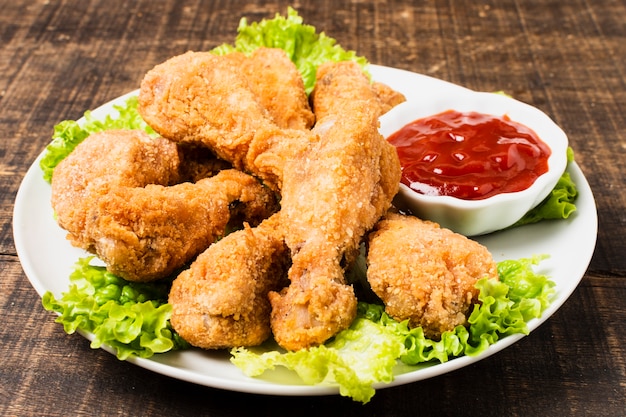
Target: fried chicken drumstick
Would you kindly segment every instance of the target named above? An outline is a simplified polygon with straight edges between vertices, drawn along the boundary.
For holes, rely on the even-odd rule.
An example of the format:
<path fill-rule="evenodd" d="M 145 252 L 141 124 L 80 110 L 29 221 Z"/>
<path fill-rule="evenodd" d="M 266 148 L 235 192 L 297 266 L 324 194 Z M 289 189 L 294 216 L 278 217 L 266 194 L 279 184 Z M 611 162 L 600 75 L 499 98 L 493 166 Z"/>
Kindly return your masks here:
<path fill-rule="evenodd" d="M 391 200 L 397 191 L 400 177 L 400 167 L 395 150 L 378 132 L 378 118 L 382 112 L 377 96 L 368 79 L 357 64 L 350 62 L 324 64 L 318 70 L 318 77 L 313 96 L 313 106 L 317 120 L 313 132 L 319 139 L 285 164 L 283 175 L 281 211 L 285 240 L 290 249 L 293 264 L 289 271 L 290 285 L 282 291 L 269 293 L 272 308 L 271 323 L 274 336 L 279 345 L 289 350 L 297 350 L 321 344 L 350 325 L 356 314 L 357 301 L 352 287 L 345 284 L 344 269 L 355 257 L 358 245 L 364 235 L 391 205 Z"/>
<path fill-rule="evenodd" d="M 256 225 L 277 208 L 274 198 L 255 178 L 236 170 L 230 169 L 218 172 L 214 177 L 202 179 L 195 183 L 182 183 L 171 186 L 149 185 L 145 187 L 125 187 L 112 190 L 101 198 L 86 225 L 90 232 L 95 252 L 107 264 L 109 271 L 131 281 L 151 281 L 169 276 L 192 260 L 219 238 L 223 236 L 230 221 L 239 216 Z"/>
<path fill-rule="evenodd" d="M 270 336 L 270 304 L 266 294 L 271 290 L 277 290 L 286 285 L 286 274 L 289 263 L 289 254 L 279 227 L 279 212 L 254 228 L 248 227 L 230 234 L 211 246 L 194 261 L 189 269 L 184 271 L 174 280 L 169 296 L 169 302 L 172 306 L 171 323 L 175 330 L 188 342 L 195 346 L 207 349 L 228 348 L 238 346 L 252 346 L 260 344 Z"/>
<path fill-rule="evenodd" d="M 93 243 L 86 229 L 85 224 L 91 210 L 101 196 L 118 187 L 143 187 L 149 184 L 169 185 L 178 182 L 180 161 L 176 144 L 163 138 L 151 138 L 144 132 L 119 130 L 93 134 L 80 143 L 70 155 L 60 162 L 54 172 L 51 184 L 51 202 L 58 224 L 68 232 L 67 238 L 75 246 L 88 250 L 92 250 Z"/>

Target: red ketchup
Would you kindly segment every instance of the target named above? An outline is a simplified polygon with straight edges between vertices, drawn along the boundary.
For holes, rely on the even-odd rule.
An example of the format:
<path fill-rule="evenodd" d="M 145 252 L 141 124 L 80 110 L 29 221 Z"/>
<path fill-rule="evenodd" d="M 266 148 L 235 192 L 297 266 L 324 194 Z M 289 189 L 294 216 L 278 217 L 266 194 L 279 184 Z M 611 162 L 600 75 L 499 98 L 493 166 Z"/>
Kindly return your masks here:
<path fill-rule="evenodd" d="M 467 200 L 475 200 L 484 199 L 500 193 L 521 191 L 531 186 L 537 178 L 548 170 L 548 158 L 551 152 L 549 147 L 528 127 L 510 120 L 506 115 L 501 118 L 474 112 L 459 112 L 450 110 L 439 114 L 411 122 L 389 137 L 388 141 L 396 147 L 402 168 L 402 182 L 415 191 L 427 195 L 447 195 Z"/>

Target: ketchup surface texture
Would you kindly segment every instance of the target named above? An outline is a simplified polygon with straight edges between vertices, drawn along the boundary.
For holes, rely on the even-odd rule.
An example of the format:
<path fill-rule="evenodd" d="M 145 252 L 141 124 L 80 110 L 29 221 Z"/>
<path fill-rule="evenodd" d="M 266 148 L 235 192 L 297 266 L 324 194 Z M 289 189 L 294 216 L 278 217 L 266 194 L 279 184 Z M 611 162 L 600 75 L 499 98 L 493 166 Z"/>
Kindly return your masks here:
<path fill-rule="evenodd" d="M 447 195 L 468 200 L 483 199 L 501 193 L 521 191 L 531 186 L 537 177 L 548 171 L 548 158 L 551 152 L 549 147 L 528 127 L 510 120 L 507 116 L 499 117 L 473 112 L 459 112 L 451 110 L 439 114 L 411 122 L 389 137 L 388 141 L 396 147 L 402 168 L 402 182 L 415 191 L 427 195 Z"/>

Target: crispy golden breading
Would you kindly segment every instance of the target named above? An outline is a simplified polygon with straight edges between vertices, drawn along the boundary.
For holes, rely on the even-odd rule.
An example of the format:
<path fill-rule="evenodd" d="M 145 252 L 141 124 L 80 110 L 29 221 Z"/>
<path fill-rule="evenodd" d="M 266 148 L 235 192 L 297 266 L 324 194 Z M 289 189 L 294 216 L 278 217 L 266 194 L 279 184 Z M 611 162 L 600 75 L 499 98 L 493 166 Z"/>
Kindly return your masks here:
<path fill-rule="evenodd" d="M 242 230 L 234 232 L 212 245 L 195 260 L 189 269 L 184 271 L 174 280 L 168 301 L 172 306 L 171 323 L 175 330 L 187 341 L 193 345 L 207 349 L 212 349 L 259 345 L 271 335 L 269 319 L 270 305 L 267 296 L 268 291 L 278 289 L 286 284 L 286 273 L 289 263 L 289 254 L 278 225 L 280 213 L 269 218 L 255 228 L 246 227 Z"/>
<path fill-rule="evenodd" d="M 139 112 L 149 125 L 166 138 L 179 142 L 189 141 L 200 142 L 211 149 L 217 156 L 233 164 L 234 168 L 254 174 L 275 190 L 280 190 L 283 163 L 310 141 L 310 132 L 305 129 L 311 122 L 311 115 L 301 77 L 294 66 L 283 51 L 260 51 L 251 58 L 245 58 L 239 54 L 220 56 L 207 52 L 190 52 L 172 58 L 150 70 L 142 80 L 139 97 Z M 269 70 L 272 75 L 259 85 L 263 75 L 255 73 Z M 274 74 L 278 68 L 282 75 Z M 284 126 L 297 127 L 288 129 Z"/>
<path fill-rule="evenodd" d="M 311 111 L 301 75 L 282 49 L 270 48 L 258 48 L 242 60 L 243 54 L 234 52 L 224 56 L 235 61 L 245 77 L 251 90 L 262 106 L 268 111 L 273 122 L 281 128 L 292 129 L 310 129 L 315 121 L 315 115 Z"/>
<path fill-rule="evenodd" d="M 253 177 L 239 171 L 230 169 L 221 171 L 213 177 L 203 179 L 195 183 L 182 183 L 171 186 L 151 185 L 144 187 L 121 187 L 112 189 L 100 198 L 95 206 L 90 210 L 86 228 L 96 253 L 106 264 L 109 271 L 130 281 L 150 281 L 166 277 L 184 266 L 225 233 L 226 227 L 233 218 L 242 217 L 253 224 L 257 224 L 279 208 L 273 194 Z"/>
<path fill-rule="evenodd" d="M 381 114 L 386 113 L 394 107 L 403 102 L 407 100 L 404 95 L 384 84 L 379 82 L 374 82 L 372 86 L 378 98 L 381 109 Z"/>
<path fill-rule="evenodd" d="M 361 238 L 390 206 L 392 198 L 397 192 L 400 176 L 400 165 L 394 149 L 378 132 L 378 117 L 380 113 L 376 94 L 359 66 L 351 61 L 323 65 L 318 70 L 318 79 L 313 95 L 313 106 L 317 119 L 313 132 L 320 139 L 284 165 L 281 211 L 285 240 L 291 251 L 293 264 L 289 271 L 290 286 L 280 292 L 269 293 L 272 306 L 271 324 L 275 339 L 283 348 L 296 350 L 320 344 L 349 326 L 356 314 L 357 301 L 351 286 L 345 285 L 344 266 L 354 257 Z"/>
<path fill-rule="evenodd" d="M 87 250 L 92 250 L 92 240 L 86 235 L 85 226 L 86 219 L 99 198 L 114 188 L 123 187 L 141 187 L 151 184 L 169 185 L 178 182 L 180 162 L 176 144 L 162 138 L 150 138 L 145 132 L 125 130 L 112 130 L 90 135 L 82 142 L 55 168 L 51 188 L 51 203 L 60 226 L 68 231 L 68 238 L 72 244 Z"/>
<path fill-rule="evenodd" d="M 373 290 L 385 304 L 386 312 L 400 322 L 408 319 L 411 327 L 422 327 L 426 336 L 437 340 L 443 332 L 453 330 L 456 325 L 465 325 L 472 305 L 477 302 L 478 290 L 474 286 L 477 281 L 484 277 L 497 279 L 496 264 L 487 249 L 480 244 L 450 230 L 441 228 L 435 223 L 421 220 L 415 217 L 389 213 L 384 219 L 377 223 L 374 230 L 369 236 L 369 241 L 367 278 Z"/>
<path fill-rule="evenodd" d="M 256 225 L 277 210 L 278 206 L 274 193 L 264 187 L 253 177 L 236 170 L 223 170 L 213 177 L 202 179 L 195 183 L 177 183 L 190 169 L 183 169 L 178 146 L 174 143 L 162 138 L 151 138 L 142 131 L 105 131 L 89 136 L 66 158 L 56 167 L 52 181 L 52 203 L 59 225 L 68 231 L 68 238 L 72 244 L 97 254 L 106 264 L 109 271 L 131 281 L 149 281 L 165 277 L 182 267 L 224 233 L 227 225 L 233 219 L 242 219 Z M 208 164 L 200 161 L 197 166 Z"/>

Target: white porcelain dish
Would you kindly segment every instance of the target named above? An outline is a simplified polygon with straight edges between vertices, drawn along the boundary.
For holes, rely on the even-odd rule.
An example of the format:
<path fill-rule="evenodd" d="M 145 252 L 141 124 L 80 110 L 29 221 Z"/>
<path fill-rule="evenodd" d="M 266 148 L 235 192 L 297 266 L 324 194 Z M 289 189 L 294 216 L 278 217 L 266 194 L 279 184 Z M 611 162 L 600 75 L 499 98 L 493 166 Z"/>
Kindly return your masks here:
<path fill-rule="evenodd" d="M 585 178 L 577 165 L 573 164 L 568 168 L 579 189 L 577 210 L 568 220 L 549 222 L 517 228 L 480 237 L 476 239 L 486 245 L 496 260 L 517 259 L 546 253 L 551 257 L 542 262 L 538 272 L 549 275 L 555 283 L 556 297 L 541 318 L 528 323 L 531 332 L 556 312 L 576 288 L 587 268 L 595 247 L 597 228 L 597 216 L 593 195 Z M 26 276 L 40 296 L 49 290 L 58 297 L 68 289 L 70 274 L 77 259 L 88 254 L 68 244 L 64 231 L 55 223 L 50 205 L 50 186 L 43 180 L 38 158 L 29 169 L 20 187 L 15 201 L 13 224 L 15 245 Z M 192 349 L 156 355 L 149 359 L 131 358 L 128 362 L 160 374 L 198 384 L 227 390 L 281 396 L 335 395 L 340 392 L 335 386 L 309 386 L 302 383 L 295 374 L 279 369 L 264 374 L 258 378 L 248 378 L 229 361 L 229 355 L 226 351 L 212 352 Z M 460 94 L 469 90 L 449 83 L 422 75 L 387 67 L 373 66 L 371 71 L 375 79 L 386 83 L 409 97 Z M 374 386 L 378 389 L 405 384 L 438 376 L 464 367 L 486 358 L 519 341 L 524 335 L 516 335 L 503 338 L 478 356 L 457 358 L 442 364 L 428 364 L 412 367 L 397 365 L 394 382 Z M 123 103 L 129 95 L 125 95 L 91 112 L 96 119 L 114 113 L 113 105 Z M 85 338 L 92 339 L 92 335 L 84 334 Z M 71 339 L 77 336 L 67 336 L 69 344 Z M 129 366 L 121 361 L 118 366 Z"/>
<path fill-rule="evenodd" d="M 552 121 L 547 115 L 536 108 L 501 94 L 468 91 L 462 93 L 425 98 L 410 98 L 381 117 L 380 133 L 387 138 L 407 124 L 424 117 L 435 115 L 448 110 L 455 110 L 461 112 L 476 112 L 499 117 L 506 115 L 512 120 L 531 128 L 552 150 L 548 160 L 548 171 L 537 178 L 529 188 L 518 192 L 502 193 L 480 200 L 466 200 L 450 196 L 425 195 L 413 190 L 403 183 L 394 203 L 400 208 L 409 210 L 418 217 L 434 221 L 456 232 L 469 236 L 480 235 L 503 229 L 515 223 L 528 211 L 544 200 L 556 184 L 566 167 L 567 163 L 566 152 L 568 144 L 568 138 L 561 128 Z"/>

